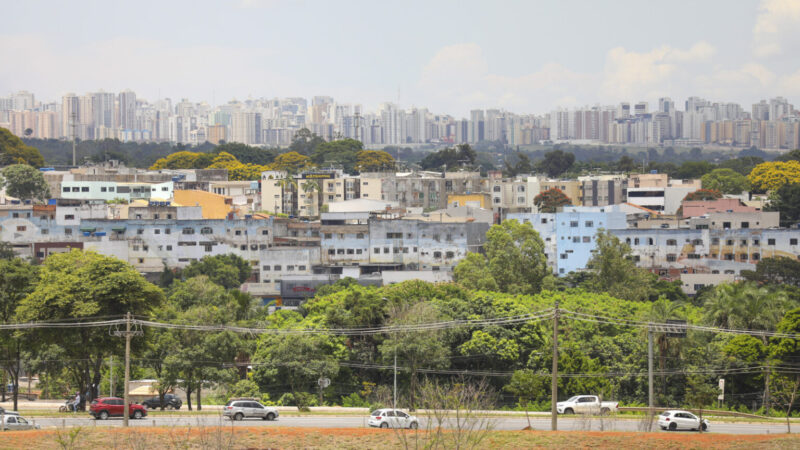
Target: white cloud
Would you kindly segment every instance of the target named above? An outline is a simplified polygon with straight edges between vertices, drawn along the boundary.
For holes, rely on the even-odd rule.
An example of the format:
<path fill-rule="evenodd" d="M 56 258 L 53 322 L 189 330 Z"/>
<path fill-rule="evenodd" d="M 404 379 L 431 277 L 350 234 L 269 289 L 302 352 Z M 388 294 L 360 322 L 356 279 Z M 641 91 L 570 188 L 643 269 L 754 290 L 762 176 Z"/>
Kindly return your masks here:
<path fill-rule="evenodd" d="M 790 55 L 800 48 L 800 34 L 797 29 L 800 25 L 800 0 L 762 0 L 759 6 L 759 11 L 753 31 L 753 48 L 755 56 L 762 58 L 776 57 L 786 55 Z"/>
<path fill-rule="evenodd" d="M 627 100 L 631 101 L 653 99 L 663 96 L 675 96 L 674 88 L 691 85 L 694 77 L 708 67 L 717 50 L 711 44 L 701 41 L 685 49 L 662 46 L 646 52 L 635 52 L 619 47 L 608 50 L 603 70 L 592 73 L 577 72 L 557 63 L 547 63 L 535 72 L 519 76 L 510 76 L 492 72 L 480 46 L 473 43 L 449 45 L 439 50 L 422 70 L 415 94 L 418 102 L 456 114 L 465 114 L 472 108 L 500 107 L 519 112 L 541 112 L 557 106 L 575 106 L 597 103 L 615 103 Z"/>

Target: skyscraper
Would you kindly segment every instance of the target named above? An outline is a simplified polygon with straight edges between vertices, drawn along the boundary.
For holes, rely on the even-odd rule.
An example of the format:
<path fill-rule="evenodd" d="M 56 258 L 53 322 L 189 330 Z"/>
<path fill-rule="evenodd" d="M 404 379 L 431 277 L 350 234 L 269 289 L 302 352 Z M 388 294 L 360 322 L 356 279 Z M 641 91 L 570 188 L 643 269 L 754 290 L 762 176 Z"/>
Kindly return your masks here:
<path fill-rule="evenodd" d="M 119 93 L 119 126 L 123 129 L 136 129 L 136 94 L 129 90 Z"/>

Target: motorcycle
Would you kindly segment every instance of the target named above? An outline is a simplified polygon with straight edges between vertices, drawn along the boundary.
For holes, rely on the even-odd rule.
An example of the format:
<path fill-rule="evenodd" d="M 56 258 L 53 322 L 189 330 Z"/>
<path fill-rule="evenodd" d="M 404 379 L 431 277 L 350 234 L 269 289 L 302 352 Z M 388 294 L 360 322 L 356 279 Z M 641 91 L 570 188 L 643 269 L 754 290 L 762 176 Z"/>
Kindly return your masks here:
<path fill-rule="evenodd" d="M 72 412 L 73 410 L 73 405 L 75 398 L 74 396 L 65 400 L 65 403 L 59 407 L 59 413 Z"/>

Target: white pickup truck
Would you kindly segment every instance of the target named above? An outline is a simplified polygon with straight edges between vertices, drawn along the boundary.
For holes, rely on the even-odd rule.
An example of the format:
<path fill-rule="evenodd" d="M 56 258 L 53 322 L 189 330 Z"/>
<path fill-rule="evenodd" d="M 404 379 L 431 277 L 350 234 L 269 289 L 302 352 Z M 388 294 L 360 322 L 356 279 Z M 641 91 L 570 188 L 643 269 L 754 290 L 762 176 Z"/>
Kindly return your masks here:
<path fill-rule="evenodd" d="M 618 407 L 618 402 L 610 401 L 605 401 L 601 402 L 598 396 L 590 395 L 581 395 L 572 397 L 566 401 L 557 403 L 557 412 L 561 414 L 606 414 L 616 412 Z"/>

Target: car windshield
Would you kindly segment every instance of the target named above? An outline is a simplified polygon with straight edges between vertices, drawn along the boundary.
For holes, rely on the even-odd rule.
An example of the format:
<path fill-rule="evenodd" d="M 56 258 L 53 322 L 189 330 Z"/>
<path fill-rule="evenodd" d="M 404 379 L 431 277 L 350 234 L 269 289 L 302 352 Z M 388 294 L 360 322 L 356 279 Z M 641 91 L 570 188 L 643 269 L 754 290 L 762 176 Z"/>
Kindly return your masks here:
<path fill-rule="evenodd" d="M 570 398 L 566 401 L 569 402 L 573 402 L 577 400 L 578 396 L 575 396 Z"/>

